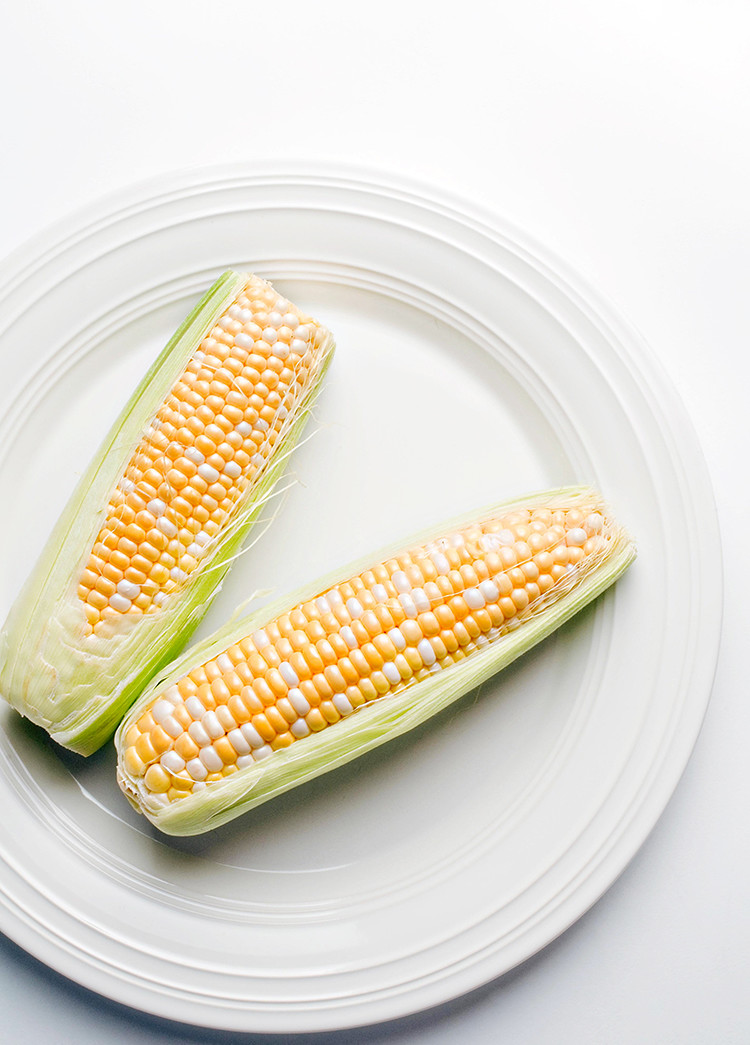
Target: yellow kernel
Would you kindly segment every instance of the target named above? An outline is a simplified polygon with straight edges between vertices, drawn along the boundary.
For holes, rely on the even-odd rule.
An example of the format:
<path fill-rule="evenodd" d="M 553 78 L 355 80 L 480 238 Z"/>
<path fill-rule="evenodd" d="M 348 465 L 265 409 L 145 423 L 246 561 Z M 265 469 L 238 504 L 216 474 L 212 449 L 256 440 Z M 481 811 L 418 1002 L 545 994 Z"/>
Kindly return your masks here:
<path fill-rule="evenodd" d="M 226 766 L 230 765 L 236 762 L 238 757 L 237 753 L 226 736 L 214 740 L 213 747 Z"/>
<path fill-rule="evenodd" d="M 303 695 L 311 706 L 316 707 L 320 704 L 321 698 L 315 685 L 312 679 L 311 679 L 301 681 L 299 688 Z"/>
<path fill-rule="evenodd" d="M 144 763 L 148 763 L 154 760 L 158 754 L 149 733 L 142 733 L 136 742 L 135 749 L 139 757 Z"/>
<path fill-rule="evenodd" d="M 440 630 L 440 626 L 434 613 L 430 612 L 424 612 L 418 615 L 417 620 L 418 625 L 424 637 L 429 638 L 438 634 Z"/>
<path fill-rule="evenodd" d="M 349 685 L 345 692 L 346 697 L 354 708 L 358 707 L 365 703 L 365 699 L 358 685 Z"/>
<path fill-rule="evenodd" d="M 316 732 L 320 731 L 328 725 L 327 721 L 324 717 L 319 708 L 315 707 L 310 710 L 305 717 L 305 720 L 311 731 Z"/>
<path fill-rule="evenodd" d="M 264 678 L 255 678 L 251 685 L 253 691 L 263 704 L 265 706 L 272 706 L 275 702 L 276 698 Z"/>
<path fill-rule="evenodd" d="M 149 735 L 152 746 L 157 756 L 166 751 L 172 745 L 172 739 L 161 726 L 156 725 Z"/>
<path fill-rule="evenodd" d="M 280 734 L 271 743 L 272 750 L 276 750 L 290 746 L 295 740 L 294 736 L 288 731 L 284 733 Z"/>
<path fill-rule="evenodd" d="M 338 721 L 342 717 L 334 705 L 331 700 L 326 699 L 321 702 L 319 710 L 328 723 L 332 724 Z"/>
<path fill-rule="evenodd" d="M 127 772 L 134 776 L 141 776 L 145 768 L 145 764 L 138 754 L 135 747 L 131 746 L 126 748 L 123 758 L 124 764 Z"/>
<path fill-rule="evenodd" d="M 147 787 L 152 791 L 156 793 L 164 793 L 168 791 L 170 786 L 170 778 L 166 771 L 159 765 L 150 765 L 146 771 L 144 781 Z"/>
<path fill-rule="evenodd" d="M 267 742 L 273 740 L 276 735 L 276 731 L 274 730 L 265 714 L 260 713 L 253 716 L 252 720 L 252 724 L 263 739 Z"/>
<path fill-rule="evenodd" d="M 370 681 L 377 692 L 381 696 L 387 693 L 391 688 L 391 684 L 382 671 L 375 670 L 370 677 Z"/>
<path fill-rule="evenodd" d="M 325 675 L 319 672 L 318 674 L 314 675 L 312 680 L 316 690 L 321 700 L 330 699 L 333 695 L 333 690 Z"/>
<path fill-rule="evenodd" d="M 186 762 L 198 756 L 199 750 L 198 746 L 186 731 L 178 737 L 174 745 L 174 749 Z"/>

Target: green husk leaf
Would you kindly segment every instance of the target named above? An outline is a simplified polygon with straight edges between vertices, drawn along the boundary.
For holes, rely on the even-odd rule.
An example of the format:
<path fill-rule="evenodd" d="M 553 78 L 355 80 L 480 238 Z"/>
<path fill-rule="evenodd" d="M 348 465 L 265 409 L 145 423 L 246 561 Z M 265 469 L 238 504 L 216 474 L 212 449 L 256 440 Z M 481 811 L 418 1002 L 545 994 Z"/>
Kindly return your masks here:
<path fill-rule="evenodd" d="M 128 799 L 162 832 L 172 835 L 192 835 L 210 830 L 288 790 L 348 762 L 362 754 L 418 726 L 504 668 L 551 633 L 614 583 L 635 558 L 635 546 L 625 530 L 615 524 L 607 552 L 596 568 L 583 575 L 569 592 L 489 645 L 466 658 L 397 693 L 374 700 L 328 728 L 304 738 L 252 766 L 247 767 L 197 793 L 164 806 L 149 806 L 143 801 L 119 757 L 118 780 Z M 354 562 L 241 619 L 234 620 L 182 654 L 154 680 L 121 723 L 114 740 L 121 757 L 127 730 L 164 689 L 190 671 L 294 606 L 410 546 L 420 544 L 477 519 L 539 504 L 574 507 L 579 503 L 602 503 L 597 494 L 587 487 L 568 487 L 508 501 L 447 521 Z"/>
<path fill-rule="evenodd" d="M 228 271 L 219 278 L 187 316 L 131 396 L 76 487 L 31 574 L 15 602 L 0 635 L 0 695 L 25 716 L 45 728 L 58 743 L 87 756 L 109 739 L 126 710 L 158 669 L 176 655 L 207 610 L 246 535 L 263 510 L 308 417 L 334 349 L 332 337 L 326 343 L 315 380 L 256 483 L 252 485 L 213 552 L 158 612 L 125 618 L 105 637 L 86 634 L 82 604 L 77 595 L 77 581 L 104 518 L 110 492 L 122 475 L 136 444 L 195 350 L 246 282 L 246 274 Z"/>

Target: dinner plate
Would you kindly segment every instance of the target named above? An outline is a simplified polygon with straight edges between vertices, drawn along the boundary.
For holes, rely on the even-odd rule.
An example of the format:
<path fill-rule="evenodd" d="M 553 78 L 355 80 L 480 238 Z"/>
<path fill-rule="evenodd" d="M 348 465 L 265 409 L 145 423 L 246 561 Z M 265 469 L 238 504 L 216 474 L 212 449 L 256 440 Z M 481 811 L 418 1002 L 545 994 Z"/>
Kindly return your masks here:
<path fill-rule="evenodd" d="M 475 507 L 545 488 L 583 482 L 597 485 L 636 538 L 640 557 L 614 589 L 513 666 L 419 729 L 203 837 L 169 840 L 134 813 L 116 787 L 111 744 L 87 760 L 63 751 L 7 707 L 0 714 L 0 927 L 23 948 L 80 984 L 144 1012 L 213 1028 L 284 1032 L 344 1028 L 390 1019 L 446 1001 L 505 972 L 549 943 L 601 896 L 643 842 L 676 786 L 700 727 L 713 677 L 720 627 L 720 549 L 711 488 L 696 437 L 671 385 L 639 337 L 581 278 L 515 228 L 466 204 L 394 178 L 290 165 L 284 170 L 233 168 L 177 175 L 113 196 L 47 232 L 7 260 L 0 271 L 0 488 L 5 492 L 0 520 L 0 617 L 4 616 L 81 471 L 137 380 L 197 297 L 225 267 L 255 270 L 333 329 L 339 346 L 314 417 L 259 535 L 238 562 L 199 631 L 206 635 L 249 597 L 268 599 L 398 538 Z"/>

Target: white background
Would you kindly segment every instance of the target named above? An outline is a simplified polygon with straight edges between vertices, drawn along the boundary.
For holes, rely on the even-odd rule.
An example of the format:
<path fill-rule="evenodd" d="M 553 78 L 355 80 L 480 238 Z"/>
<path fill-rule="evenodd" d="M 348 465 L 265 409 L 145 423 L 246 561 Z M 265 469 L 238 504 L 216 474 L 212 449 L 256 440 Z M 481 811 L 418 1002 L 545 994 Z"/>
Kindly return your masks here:
<path fill-rule="evenodd" d="M 705 726 L 682 782 L 651 838 L 603 900 L 560 939 L 517 971 L 461 1000 L 397 1023 L 313 1040 L 439 1045 L 509 1042 L 533 1045 L 726 1045 L 750 1041 L 750 925 L 747 742 L 750 714 L 746 680 L 748 461 L 750 208 L 750 7 L 739 0 L 482 3 L 343 2 L 143 0 L 117 5 L 84 0 L 49 3 L 27 0 L 6 5 L 2 16 L 0 254 L 102 194 L 156 174 L 215 163 L 301 159 L 362 163 L 366 170 L 404 173 L 484 206 L 522 227 L 580 271 L 640 329 L 676 385 L 697 428 L 713 478 L 724 539 L 726 598 L 722 653 Z M 210 1034 L 148 1019 L 101 1000 L 41 967 L 9 941 L 0 940 L 0 1022 L 5 1040 L 146 1045 L 252 1039 Z"/>

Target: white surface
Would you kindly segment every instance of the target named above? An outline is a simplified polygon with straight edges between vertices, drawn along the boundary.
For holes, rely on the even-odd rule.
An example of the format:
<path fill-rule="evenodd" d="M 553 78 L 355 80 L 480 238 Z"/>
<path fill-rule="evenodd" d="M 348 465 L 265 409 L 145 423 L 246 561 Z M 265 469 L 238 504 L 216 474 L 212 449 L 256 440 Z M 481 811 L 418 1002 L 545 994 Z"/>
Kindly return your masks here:
<path fill-rule="evenodd" d="M 6 579 L 0 587 L 0 617 L 4 615 L 95 444 L 217 264 L 258 271 L 337 333 L 338 354 L 315 410 L 312 436 L 294 458 L 291 487 L 274 524 L 237 564 L 200 630 L 208 635 L 256 588 L 285 591 L 436 521 L 533 490 L 586 481 L 602 490 L 638 540 L 639 562 L 608 596 L 515 667 L 417 733 L 203 839 L 169 842 L 132 814 L 116 787 L 111 746 L 89 760 L 61 758 L 11 711 L 0 709 L 0 796 L 7 835 L 0 847 L 0 926 L 37 956 L 84 985 L 148 1012 L 218 1028 L 279 1032 L 338 1028 L 393 1019 L 455 997 L 528 959 L 584 913 L 618 875 L 659 816 L 683 770 L 702 720 L 715 667 L 721 598 L 719 544 L 710 487 L 691 425 L 650 353 L 595 294 L 511 230 L 493 229 L 445 204 L 414 197 L 412 187 L 371 185 L 333 174 L 243 172 L 233 169 L 165 180 L 94 208 L 61 233 L 45 235 L 0 272 L 0 358 L 13 363 L 15 343 L 39 339 L 38 371 L 9 380 L 0 398 L 0 488 L 14 488 L 16 510 L 0 522 Z"/>
<path fill-rule="evenodd" d="M 740 524 L 747 515 L 747 388 L 748 158 L 747 10 L 731 4 L 463 4 L 459 16 L 435 18 L 433 5 L 380 3 L 358 28 L 345 4 L 302 4 L 131 5 L 127 13 L 85 1 L 62 7 L 31 2 L 4 15 L 7 52 L 0 78 L 6 105 L 2 119 L 6 147 L 0 215 L 3 248 L 9 250 L 73 207 L 144 176 L 208 162 L 293 157 L 358 160 L 421 177 L 497 210 L 587 274 L 639 326 L 681 393 L 703 442 L 721 513 L 728 575 L 722 658 L 703 735 L 673 801 L 638 857 L 600 903 L 559 941 L 515 973 L 455 1005 L 388 1027 L 345 1036 L 348 1041 L 441 1042 L 742 1042 L 747 1038 L 748 862 L 746 739 L 749 717 L 743 671 L 748 568 Z M 5 949 L 4 1027 L 8 1036 L 40 1041 L 176 1042 L 209 1038 L 135 1017 L 62 982 L 8 944 Z"/>

